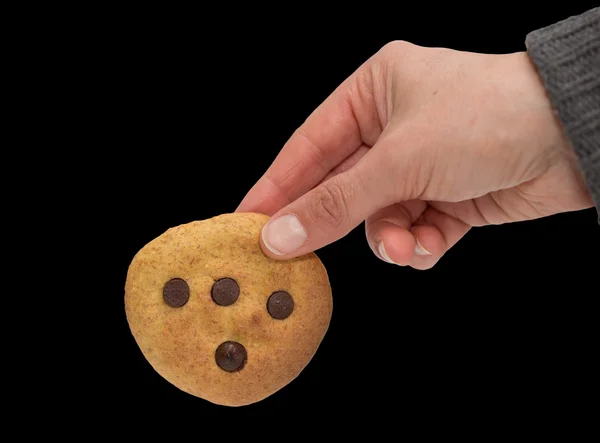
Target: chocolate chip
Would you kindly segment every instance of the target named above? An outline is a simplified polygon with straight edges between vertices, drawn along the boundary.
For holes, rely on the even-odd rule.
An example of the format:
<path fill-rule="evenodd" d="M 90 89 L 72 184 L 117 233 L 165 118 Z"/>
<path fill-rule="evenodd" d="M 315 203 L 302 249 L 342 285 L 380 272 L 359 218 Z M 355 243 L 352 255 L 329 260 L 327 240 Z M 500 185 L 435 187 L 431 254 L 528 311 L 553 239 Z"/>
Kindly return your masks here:
<path fill-rule="evenodd" d="M 222 369 L 228 372 L 233 372 L 241 370 L 245 365 L 247 358 L 247 353 L 245 347 L 239 343 L 234 341 L 226 341 L 217 347 L 215 354 L 215 359 L 218 366 Z"/>
<path fill-rule="evenodd" d="M 290 316 L 294 308 L 294 300 L 288 292 L 284 291 L 276 291 L 268 298 L 267 305 L 267 309 L 270 315 L 275 319 L 284 319 Z"/>
<path fill-rule="evenodd" d="M 223 306 L 228 306 L 234 303 L 238 299 L 240 292 L 239 286 L 235 280 L 227 277 L 228 278 L 222 278 L 216 281 L 213 286 L 211 290 L 211 294 L 212 298 L 218 305 Z"/>
<path fill-rule="evenodd" d="M 164 285 L 163 292 L 163 297 L 166 303 L 172 307 L 180 307 L 186 304 L 189 298 L 190 292 L 189 287 L 186 281 L 180 278 L 173 278 Z"/>

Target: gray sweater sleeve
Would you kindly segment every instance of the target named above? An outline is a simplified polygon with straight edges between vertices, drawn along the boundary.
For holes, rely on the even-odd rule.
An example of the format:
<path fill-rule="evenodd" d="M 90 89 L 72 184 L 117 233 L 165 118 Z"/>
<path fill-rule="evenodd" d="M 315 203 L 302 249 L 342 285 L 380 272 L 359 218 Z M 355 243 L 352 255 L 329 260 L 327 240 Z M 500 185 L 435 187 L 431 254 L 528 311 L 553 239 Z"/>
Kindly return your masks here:
<path fill-rule="evenodd" d="M 529 33 L 525 41 L 528 55 L 538 70 L 560 122 L 578 158 L 582 173 L 591 195 L 600 218 L 600 6 L 583 13 Z"/>

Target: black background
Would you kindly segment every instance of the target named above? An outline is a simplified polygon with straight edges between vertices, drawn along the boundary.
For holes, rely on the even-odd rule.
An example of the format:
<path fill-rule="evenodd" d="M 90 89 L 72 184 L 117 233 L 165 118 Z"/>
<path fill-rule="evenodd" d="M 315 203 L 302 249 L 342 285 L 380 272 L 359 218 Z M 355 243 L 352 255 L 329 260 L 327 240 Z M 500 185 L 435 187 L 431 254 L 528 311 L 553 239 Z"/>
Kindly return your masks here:
<path fill-rule="evenodd" d="M 103 234 L 96 247 L 106 253 L 98 286 L 103 295 L 102 339 L 93 351 L 94 382 L 86 384 L 85 401 L 109 405 L 101 407 L 114 420 L 130 424 L 132 414 L 141 413 L 151 421 L 226 419 L 256 417 L 303 422 L 341 412 L 343 417 L 391 413 L 402 423 L 413 420 L 432 423 L 451 415 L 466 426 L 477 417 L 488 417 L 507 423 L 526 421 L 541 410 L 568 414 L 586 397 L 598 366 L 591 366 L 596 352 L 597 316 L 591 306 L 597 295 L 598 250 L 600 237 L 596 211 L 590 210 L 523 223 L 474 229 L 430 271 L 416 271 L 383 263 L 370 253 L 362 226 L 343 239 L 317 252 L 328 270 L 334 294 L 334 315 L 328 332 L 314 359 L 294 382 L 261 403 L 240 408 L 219 407 L 181 392 L 160 377 L 144 359 L 129 331 L 123 309 L 123 291 L 128 265 L 138 249 L 170 227 L 232 211 L 274 158 L 294 129 L 355 69 L 390 40 L 406 40 L 423 45 L 493 53 L 523 51 L 526 33 L 587 9 L 591 4 L 572 2 L 536 10 L 486 3 L 476 7 L 417 7 L 392 9 L 368 3 L 354 6 L 351 14 L 329 14 L 303 6 L 245 11 L 233 7 L 226 13 L 207 10 L 196 14 L 161 10 L 114 11 L 93 45 L 98 62 L 92 68 L 98 79 L 90 88 L 102 113 L 95 123 L 96 157 L 103 170 L 92 191 Z M 586 420 L 588 412 L 580 410 L 580 419 Z"/>

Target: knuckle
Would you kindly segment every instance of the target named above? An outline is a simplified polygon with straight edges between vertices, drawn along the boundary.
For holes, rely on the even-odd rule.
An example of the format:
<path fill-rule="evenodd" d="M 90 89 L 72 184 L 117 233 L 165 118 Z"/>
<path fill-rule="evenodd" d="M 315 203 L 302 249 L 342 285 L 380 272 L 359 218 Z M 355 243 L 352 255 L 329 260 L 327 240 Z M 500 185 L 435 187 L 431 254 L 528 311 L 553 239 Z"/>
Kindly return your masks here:
<path fill-rule="evenodd" d="M 314 193 L 312 198 L 308 199 L 307 206 L 307 212 L 312 222 L 325 224 L 332 228 L 337 228 L 347 221 L 349 214 L 347 203 L 348 199 L 345 189 L 337 183 L 335 179 L 331 179 L 314 189 Z"/>
<path fill-rule="evenodd" d="M 401 55 L 405 54 L 411 46 L 409 42 L 401 40 L 395 40 L 387 43 L 378 51 L 381 56 L 385 58 L 396 58 Z"/>

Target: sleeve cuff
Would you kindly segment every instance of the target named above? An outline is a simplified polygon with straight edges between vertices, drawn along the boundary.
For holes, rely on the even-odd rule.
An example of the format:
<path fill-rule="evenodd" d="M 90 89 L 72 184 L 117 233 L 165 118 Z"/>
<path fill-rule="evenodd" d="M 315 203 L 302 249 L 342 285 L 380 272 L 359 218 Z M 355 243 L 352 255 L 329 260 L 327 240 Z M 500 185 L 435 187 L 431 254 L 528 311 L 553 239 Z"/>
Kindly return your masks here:
<path fill-rule="evenodd" d="M 528 55 L 536 67 L 560 122 L 578 158 L 582 173 L 598 212 L 600 215 L 600 7 L 596 7 L 580 15 L 574 16 L 546 27 L 530 32 L 526 37 L 525 43 Z"/>

